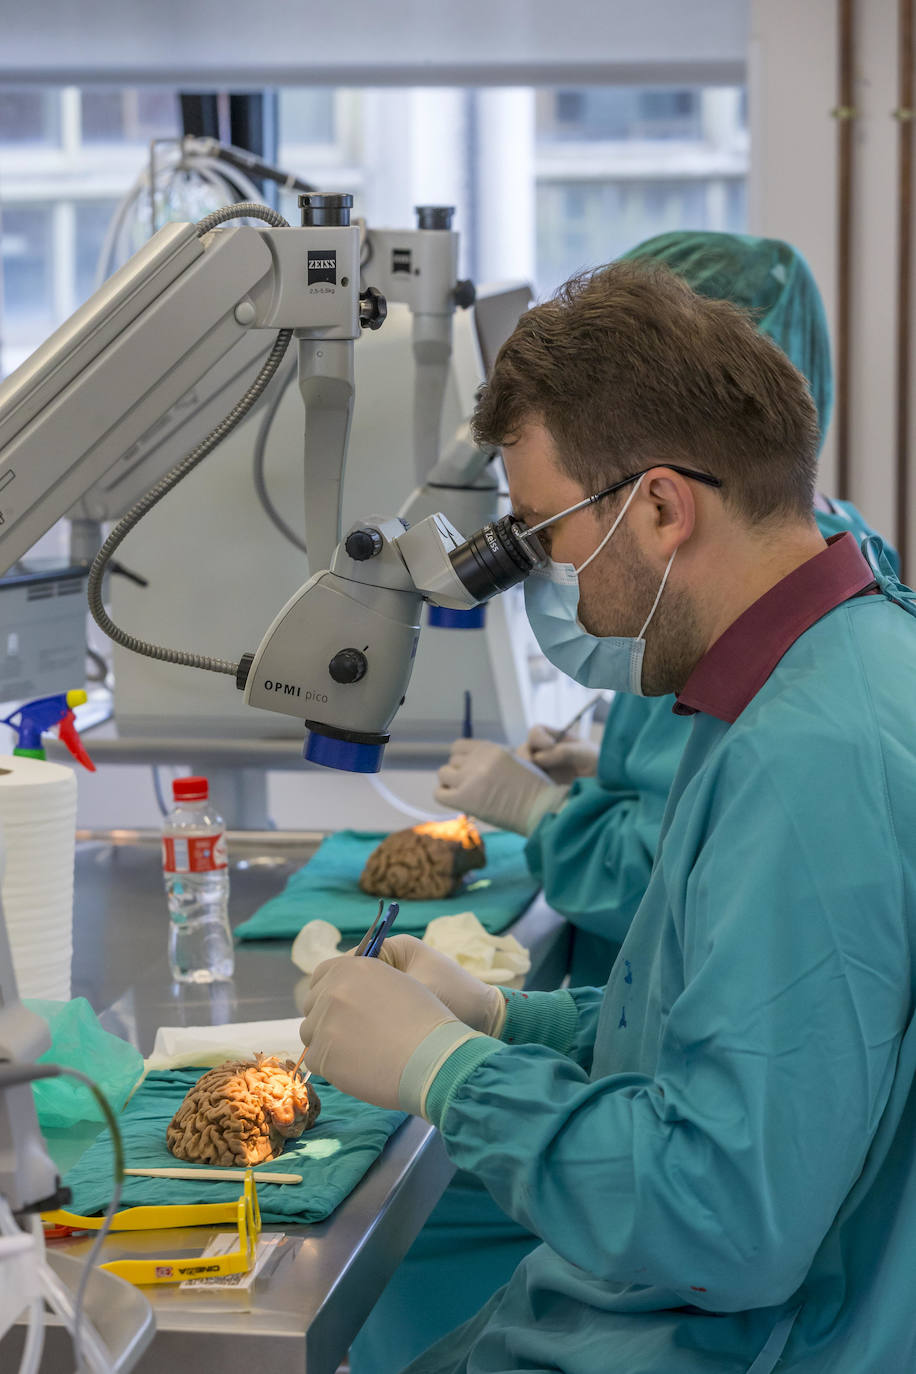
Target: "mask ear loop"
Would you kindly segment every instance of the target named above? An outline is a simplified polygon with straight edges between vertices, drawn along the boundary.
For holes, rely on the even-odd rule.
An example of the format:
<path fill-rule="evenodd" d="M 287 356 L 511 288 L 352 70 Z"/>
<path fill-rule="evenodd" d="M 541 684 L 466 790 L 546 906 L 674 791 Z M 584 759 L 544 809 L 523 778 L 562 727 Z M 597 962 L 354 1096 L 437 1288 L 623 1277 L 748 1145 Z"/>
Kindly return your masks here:
<path fill-rule="evenodd" d="M 678 550 L 676 547 L 669 559 L 654 602 L 647 618 L 638 637 L 640 640 L 644 639 L 645 633 L 653 618 L 665 587 L 672 566 Z"/>
<path fill-rule="evenodd" d="M 625 502 L 611 528 L 594 551 L 575 571 L 577 576 L 596 558 L 616 531 L 624 517 L 631 503 L 634 499 L 640 487 L 645 474 L 642 474 Z"/>

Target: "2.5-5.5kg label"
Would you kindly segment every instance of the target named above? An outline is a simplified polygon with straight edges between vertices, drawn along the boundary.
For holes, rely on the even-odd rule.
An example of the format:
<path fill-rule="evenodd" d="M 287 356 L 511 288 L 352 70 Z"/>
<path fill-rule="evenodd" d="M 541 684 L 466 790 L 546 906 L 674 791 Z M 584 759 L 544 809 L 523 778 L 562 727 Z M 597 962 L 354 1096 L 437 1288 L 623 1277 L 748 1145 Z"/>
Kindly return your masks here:
<path fill-rule="evenodd" d="M 213 835 L 163 838 L 163 868 L 166 873 L 198 873 L 228 868 L 225 837 L 223 833 Z"/>

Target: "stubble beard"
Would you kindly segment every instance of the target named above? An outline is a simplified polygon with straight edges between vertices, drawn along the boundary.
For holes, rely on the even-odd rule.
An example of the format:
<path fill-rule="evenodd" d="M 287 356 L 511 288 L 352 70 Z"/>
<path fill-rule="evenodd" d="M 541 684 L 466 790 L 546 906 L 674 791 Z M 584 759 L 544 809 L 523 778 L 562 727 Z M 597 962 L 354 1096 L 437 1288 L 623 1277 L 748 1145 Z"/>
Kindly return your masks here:
<path fill-rule="evenodd" d="M 637 638 L 656 598 L 663 573 L 645 561 L 625 523 L 609 543 L 607 561 L 599 555 L 597 573 L 607 566 L 610 581 L 596 579 L 591 591 L 586 616 L 579 615 L 584 626 L 594 635 Z M 647 698 L 680 692 L 706 649 L 695 609 L 687 593 L 667 583 L 647 631 L 642 671 L 642 692 Z"/>

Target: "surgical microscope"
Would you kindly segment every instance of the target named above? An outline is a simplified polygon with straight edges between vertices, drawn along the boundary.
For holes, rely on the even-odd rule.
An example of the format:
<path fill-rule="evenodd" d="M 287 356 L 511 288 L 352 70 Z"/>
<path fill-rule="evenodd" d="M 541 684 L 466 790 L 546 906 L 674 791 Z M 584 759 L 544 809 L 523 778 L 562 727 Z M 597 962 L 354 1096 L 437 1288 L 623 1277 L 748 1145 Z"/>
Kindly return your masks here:
<path fill-rule="evenodd" d="M 361 285 L 359 229 L 350 224 L 350 196 L 307 192 L 300 196 L 302 226 L 292 227 L 270 207 L 241 203 L 198 222 L 166 225 L 0 386 L 0 572 L 10 567 L 61 517 L 220 359 L 255 330 L 275 334 L 267 359 L 225 418 L 121 518 L 95 557 L 88 584 L 92 613 L 110 636 L 137 653 L 228 676 L 250 705 L 305 720 L 305 758 L 327 766 L 361 772 L 378 771 L 392 720 L 404 698 L 417 646 L 423 602 L 454 611 L 470 612 L 544 563 L 543 549 L 512 516 L 488 521 L 468 540 L 436 510 L 415 521 L 382 513 L 355 522 L 340 540 L 341 488 L 354 395 L 352 350 L 361 330 L 381 327 L 387 304 L 378 287 Z M 294 337 L 298 348 L 299 382 L 305 409 L 306 519 L 315 573 L 280 609 L 256 648 L 232 662 L 142 641 L 111 622 L 103 601 L 105 572 L 115 551 L 140 519 L 216 448 L 257 402 Z M 18 1003 L 3 918 L 0 911 L 0 1198 L 12 1213 L 52 1205 L 59 1192 L 56 1172 L 43 1148 L 28 1087 L 36 1058 L 47 1045 L 47 1026 Z M 440 347 L 434 321 L 427 331 L 433 367 Z M 261 220 L 261 227 L 231 225 L 239 217 Z M 257 577 L 257 568 L 243 566 L 242 577 Z"/>
<path fill-rule="evenodd" d="M 233 346 L 253 331 L 271 331 L 277 336 L 257 376 L 226 417 L 116 524 L 94 561 L 89 580 L 90 610 L 105 632 L 124 647 L 151 657 L 230 676 L 249 705 L 303 719 L 308 733 L 303 755 L 312 762 L 359 772 L 379 771 L 391 721 L 404 698 L 417 645 L 422 603 L 466 613 L 525 577 L 544 558 L 535 540 L 516 537 L 511 517 L 489 521 L 469 541 L 436 510 L 411 523 L 404 516 L 370 515 L 340 537 L 342 482 L 354 396 L 353 347 L 361 329 L 378 329 L 384 322 L 387 302 L 378 287 L 361 284 L 359 229 L 350 223 L 351 196 L 316 192 L 299 195 L 302 224 L 294 228 L 269 207 L 245 204 L 228 207 L 195 224 L 167 224 L 0 386 L 0 571 L 19 557 Z M 145 642 L 114 625 L 103 604 L 104 574 L 116 549 L 138 521 L 208 455 L 251 409 L 276 371 L 293 336 L 297 341 L 300 389 L 305 407 L 306 536 L 315 572 L 279 611 L 255 650 L 243 650 L 234 662 Z M 432 367 L 442 346 L 435 317 L 428 324 Z M 257 218 L 263 227 L 231 226 L 237 218 Z"/>

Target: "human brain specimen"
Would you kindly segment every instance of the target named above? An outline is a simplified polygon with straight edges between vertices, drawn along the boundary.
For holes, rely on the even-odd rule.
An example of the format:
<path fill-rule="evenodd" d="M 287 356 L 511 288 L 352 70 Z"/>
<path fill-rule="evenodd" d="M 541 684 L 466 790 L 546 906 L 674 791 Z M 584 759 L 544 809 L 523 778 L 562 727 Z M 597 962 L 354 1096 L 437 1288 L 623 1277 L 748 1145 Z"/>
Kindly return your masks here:
<path fill-rule="evenodd" d="M 486 856 L 484 844 L 476 828 L 465 816 L 449 821 L 423 824 L 388 835 L 369 857 L 359 881 L 360 888 L 372 895 L 402 900 L 438 900 L 451 896 L 460 889 L 465 874 L 472 869 L 485 866 Z"/>
<path fill-rule="evenodd" d="M 274 1159 L 281 1153 L 287 1140 L 295 1139 L 313 1126 L 320 1112 L 320 1101 L 314 1089 L 292 1073 L 296 1062 L 258 1054 L 254 1059 L 227 1061 L 204 1074 L 188 1092 L 167 1129 L 167 1145 L 172 1154 L 183 1161 L 221 1166 L 250 1166 Z"/>

